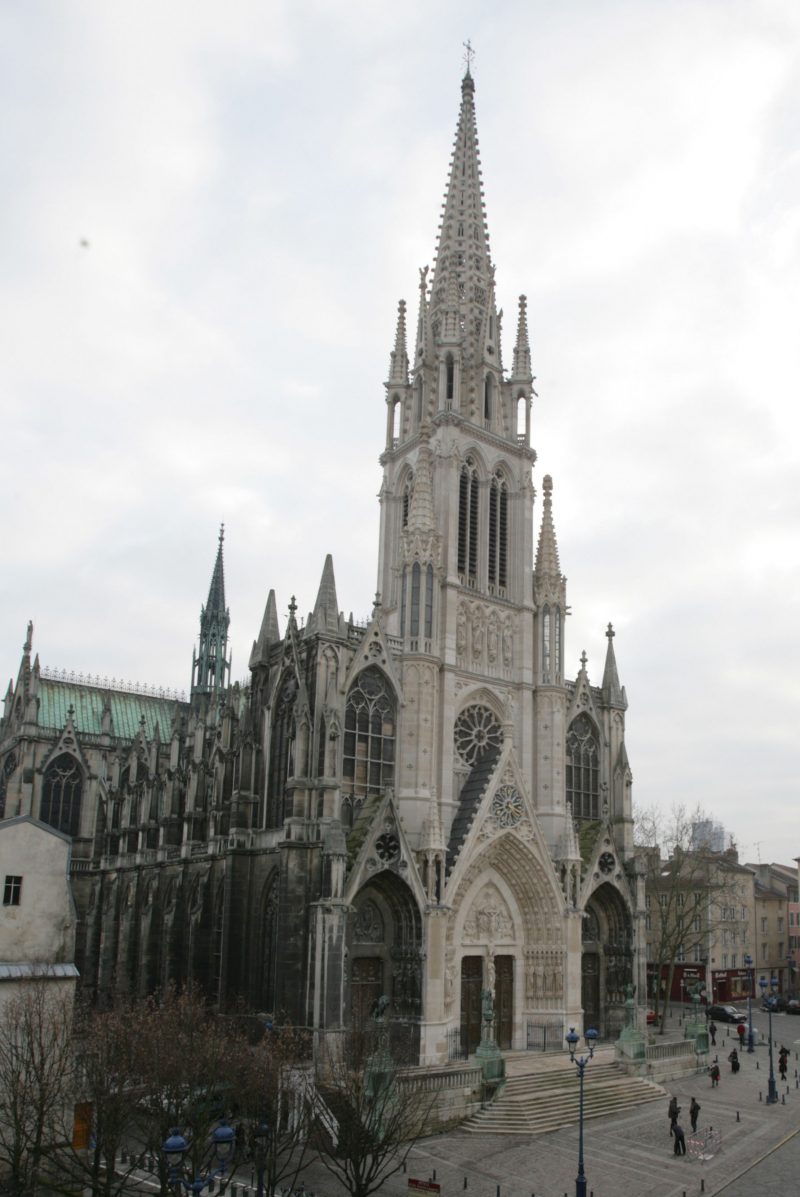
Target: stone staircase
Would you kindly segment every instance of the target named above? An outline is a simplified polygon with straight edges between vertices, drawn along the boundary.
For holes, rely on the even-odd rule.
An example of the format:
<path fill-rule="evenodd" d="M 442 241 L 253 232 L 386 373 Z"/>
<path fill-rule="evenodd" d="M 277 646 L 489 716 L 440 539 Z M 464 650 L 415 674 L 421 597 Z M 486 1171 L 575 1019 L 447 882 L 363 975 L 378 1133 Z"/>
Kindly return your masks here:
<path fill-rule="evenodd" d="M 540 1134 L 574 1124 L 578 1120 L 579 1080 L 576 1067 L 563 1054 L 533 1058 L 527 1053 L 522 1057 L 516 1054 L 507 1058 L 507 1079 L 501 1095 L 462 1124 L 461 1129 L 471 1133 L 498 1134 Z M 597 1052 L 586 1068 L 584 1082 L 584 1118 L 593 1118 L 624 1111 L 645 1103 L 668 1098 L 663 1088 L 648 1080 L 629 1076 L 613 1060 L 613 1049 Z"/>

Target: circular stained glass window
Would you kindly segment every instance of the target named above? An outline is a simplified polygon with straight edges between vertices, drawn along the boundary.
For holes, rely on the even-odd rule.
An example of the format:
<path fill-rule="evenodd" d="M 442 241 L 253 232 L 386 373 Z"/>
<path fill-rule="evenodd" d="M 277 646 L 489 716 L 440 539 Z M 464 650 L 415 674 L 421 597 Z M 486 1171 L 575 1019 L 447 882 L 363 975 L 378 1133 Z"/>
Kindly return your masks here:
<path fill-rule="evenodd" d="M 484 706 L 475 705 L 465 708 L 457 718 L 454 731 L 455 747 L 462 760 L 468 765 L 479 763 L 490 750 L 499 750 L 503 741 L 502 729 L 493 712 Z"/>
<path fill-rule="evenodd" d="M 513 827 L 521 820 L 524 810 L 522 799 L 514 786 L 510 785 L 502 785 L 496 792 L 492 801 L 492 814 L 501 827 Z"/>

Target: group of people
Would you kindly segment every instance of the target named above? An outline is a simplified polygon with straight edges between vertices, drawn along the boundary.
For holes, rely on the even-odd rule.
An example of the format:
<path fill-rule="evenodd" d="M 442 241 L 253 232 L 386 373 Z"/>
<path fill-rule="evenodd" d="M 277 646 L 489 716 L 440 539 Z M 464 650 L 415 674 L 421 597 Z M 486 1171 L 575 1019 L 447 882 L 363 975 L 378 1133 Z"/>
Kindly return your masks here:
<path fill-rule="evenodd" d="M 676 1097 L 672 1096 L 670 1100 L 668 1112 L 670 1127 L 670 1134 L 674 1141 L 673 1148 L 675 1155 L 686 1155 L 685 1132 L 677 1120 L 681 1110 Z M 698 1116 L 701 1108 L 695 1097 L 691 1097 L 689 1112 L 692 1133 L 696 1133 Z"/>

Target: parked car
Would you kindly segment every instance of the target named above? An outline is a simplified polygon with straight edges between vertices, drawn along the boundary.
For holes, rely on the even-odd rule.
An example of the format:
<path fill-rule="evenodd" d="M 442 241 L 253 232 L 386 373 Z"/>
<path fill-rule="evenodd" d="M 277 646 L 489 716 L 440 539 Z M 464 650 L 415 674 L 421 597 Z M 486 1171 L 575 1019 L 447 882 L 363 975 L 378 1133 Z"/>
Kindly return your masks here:
<path fill-rule="evenodd" d="M 786 1002 L 786 1013 L 793 1014 L 800 1014 L 800 1000 L 796 999 L 792 999 Z"/>
<path fill-rule="evenodd" d="M 707 1008 L 707 1018 L 718 1022 L 737 1023 L 746 1021 L 746 1015 L 737 1010 L 735 1007 L 727 1005 L 712 1005 Z"/>
<path fill-rule="evenodd" d="M 779 1012 L 786 1012 L 788 1003 L 785 997 L 778 995 L 774 995 L 764 998 L 761 1008 L 764 1012 L 770 1010 L 774 1013 Z"/>
<path fill-rule="evenodd" d="M 654 1011 L 648 1009 L 646 1016 L 646 1021 L 647 1025 L 652 1025 L 656 1024 L 658 1020 L 656 1015 Z"/>

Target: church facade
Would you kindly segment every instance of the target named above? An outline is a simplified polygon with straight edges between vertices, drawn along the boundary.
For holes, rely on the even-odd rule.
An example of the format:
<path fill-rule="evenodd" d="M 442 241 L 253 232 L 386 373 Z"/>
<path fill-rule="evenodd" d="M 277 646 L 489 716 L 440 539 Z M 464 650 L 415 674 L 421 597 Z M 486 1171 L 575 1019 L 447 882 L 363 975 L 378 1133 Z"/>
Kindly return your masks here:
<path fill-rule="evenodd" d="M 34 656 L 30 626 L 16 684 L 9 684 L 0 731 L 0 816 L 32 815 L 73 837 L 72 879 L 78 912 L 81 985 L 99 1004 L 175 982 L 199 984 L 222 1009 L 236 1002 L 324 1032 L 358 1026 L 383 994 L 393 1041 L 405 1058 L 432 1064 L 474 1051 L 481 1036 L 481 992 L 493 991 L 496 1039 L 503 1050 L 562 1045 L 565 1026 L 594 1025 L 608 1038 L 621 1028 L 627 984 L 643 994 L 643 891 L 634 863 L 630 772 L 625 743 L 626 694 L 619 681 L 610 624 L 602 680 L 592 685 L 584 653 L 576 676 L 568 678 L 565 657 L 566 582 L 558 558 L 551 477 L 544 476 L 535 536 L 532 429 L 533 380 L 525 298 L 520 296 L 510 366 L 505 365 L 480 173 L 473 78 L 466 72 L 434 267 L 420 271 L 417 322 L 410 331 L 401 301 L 387 380 L 377 597 L 366 627 L 339 612 L 332 559 L 326 559 L 313 612 L 299 624 L 293 598 L 282 635 L 273 591 L 250 657 L 248 686 L 231 685 L 221 534 L 187 697 L 121 688 L 111 681 L 48 673 Z"/>

